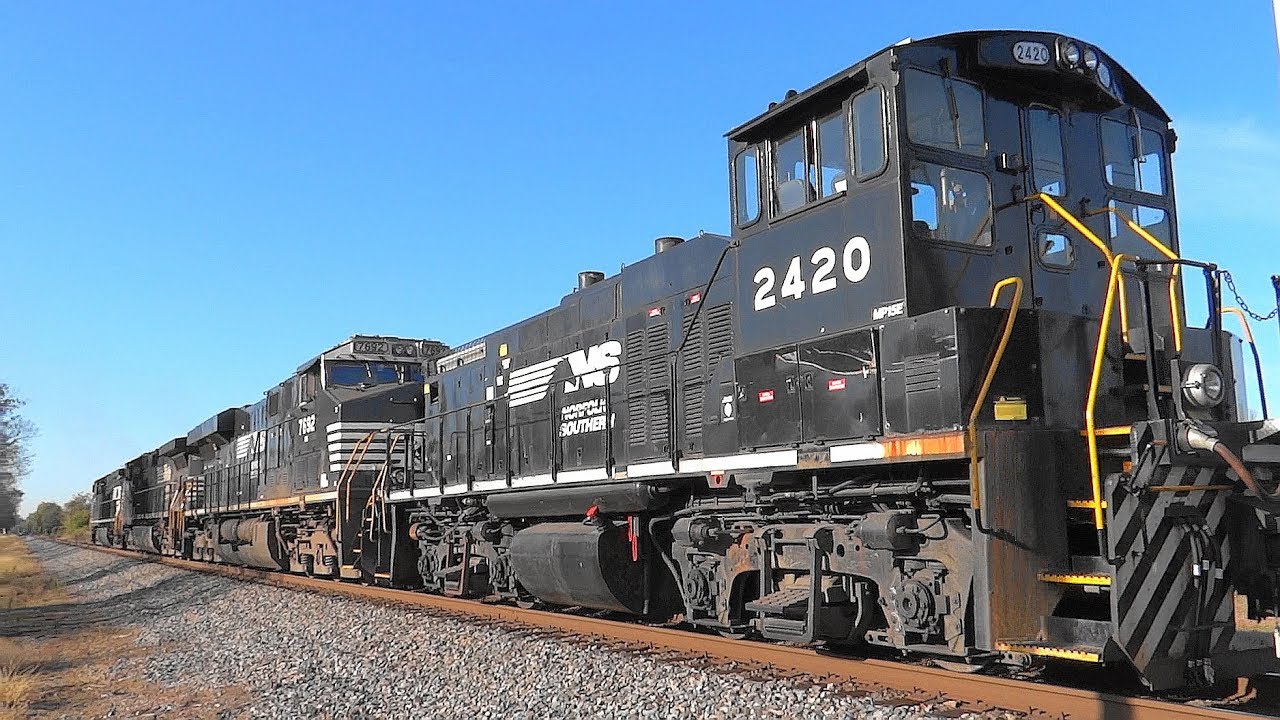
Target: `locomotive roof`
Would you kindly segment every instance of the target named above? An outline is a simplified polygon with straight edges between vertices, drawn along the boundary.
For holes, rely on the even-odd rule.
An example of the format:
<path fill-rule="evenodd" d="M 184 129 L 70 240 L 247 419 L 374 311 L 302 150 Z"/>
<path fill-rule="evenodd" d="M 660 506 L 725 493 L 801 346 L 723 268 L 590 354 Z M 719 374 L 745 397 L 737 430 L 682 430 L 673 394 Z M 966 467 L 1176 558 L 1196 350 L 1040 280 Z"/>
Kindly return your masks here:
<path fill-rule="evenodd" d="M 735 140 L 742 140 L 781 117 L 788 115 L 797 108 L 808 105 L 811 100 L 825 95 L 853 81 L 866 70 L 867 65 L 881 55 L 914 45 L 932 45 L 976 47 L 982 40 L 1012 34 L 1024 34 L 1066 36 L 1045 31 L 1011 30 L 978 30 L 952 33 L 916 40 L 908 39 L 884 48 L 813 86 L 801 92 L 786 97 L 755 117 L 729 131 L 726 136 Z M 1123 85 L 1128 101 L 1160 116 L 1163 121 L 1169 122 L 1169 116 L 1150 94 L 1134 79 L 1132 75 L 1103 50 L 1093 46 L 1103 57 Z"/>

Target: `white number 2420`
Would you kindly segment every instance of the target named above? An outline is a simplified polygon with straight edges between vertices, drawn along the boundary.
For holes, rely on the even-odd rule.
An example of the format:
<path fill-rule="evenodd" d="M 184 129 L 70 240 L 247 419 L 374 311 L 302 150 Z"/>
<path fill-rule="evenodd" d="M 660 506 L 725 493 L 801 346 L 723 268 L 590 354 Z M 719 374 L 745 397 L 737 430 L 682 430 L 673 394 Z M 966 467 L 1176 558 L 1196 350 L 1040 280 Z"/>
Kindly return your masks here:
<path fill-rule="evenodd" d="M 870 269 L 870 250 L 867 240 L 861 236 L 855 236 L 846 243 L 839 259 L 844 276 L 850 283 L 858 283 L 866 277 Z M 837 259 L 837 252 L 833 248 L 824 246 L 816 249 L 810 259 L 813 269 L 808 288 L 815 295 L 835 289 L 838 281 L 833 275 Z M 756 272 L 753 279 L 757 286 L 754 297 L 754 309 L 758 311 L 775 306 L 778 298 L 774 291 L 776 277 L 774 269 L 766 266 Z M 807 290 L 803 274 L 801 256 L 793 256 L 790 261 L 778 292 L 784 298 L 800 299 Z"/>

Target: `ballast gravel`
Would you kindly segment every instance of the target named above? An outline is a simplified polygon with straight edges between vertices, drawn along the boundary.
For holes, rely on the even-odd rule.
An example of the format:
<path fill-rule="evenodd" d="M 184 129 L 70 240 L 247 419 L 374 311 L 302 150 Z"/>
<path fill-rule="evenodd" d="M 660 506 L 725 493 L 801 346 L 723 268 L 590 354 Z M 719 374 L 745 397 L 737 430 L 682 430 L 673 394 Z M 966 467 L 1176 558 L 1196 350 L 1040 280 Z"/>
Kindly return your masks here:
<path fill-rule="evenodd" d="M 111 671 L 116 678 L 140 678 L 169 687 L 244 688 L 254 697 L 250 706 L 226 713 L 228 717 L 271 718 L 408 718 L 477 720 L 555 718 L 867 718 L 885 720 L 943 717 L 927 707 L 886 705 L 819 687 L 780 681 L 759 681 L 611 650 L 583 646 L 430 615 L 412 609 L 253 584 L 35 540 L 30 545 L 46 569 L 89 609 L 92 620 L 140 630 L 136 642 L 150 651 L 120 660 Z"/>

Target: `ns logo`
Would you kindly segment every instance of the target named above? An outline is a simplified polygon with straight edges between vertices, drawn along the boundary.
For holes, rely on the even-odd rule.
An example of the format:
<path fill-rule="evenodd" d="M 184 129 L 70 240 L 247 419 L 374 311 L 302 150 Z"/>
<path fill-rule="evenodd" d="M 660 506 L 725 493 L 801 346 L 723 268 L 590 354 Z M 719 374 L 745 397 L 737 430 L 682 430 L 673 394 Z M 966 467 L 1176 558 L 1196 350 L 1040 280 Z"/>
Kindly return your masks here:
<path fill-rule="evenodd" d="M 620 372 L 619 366 L 622 347 L 620 341 L 610 340 L 583 350 L 578 350 L 566 356 L 573 376 L 565 382 L 564 391 L 569 394 L 583 388 L 597 387 L 613 383 L 618 379 Z"/>

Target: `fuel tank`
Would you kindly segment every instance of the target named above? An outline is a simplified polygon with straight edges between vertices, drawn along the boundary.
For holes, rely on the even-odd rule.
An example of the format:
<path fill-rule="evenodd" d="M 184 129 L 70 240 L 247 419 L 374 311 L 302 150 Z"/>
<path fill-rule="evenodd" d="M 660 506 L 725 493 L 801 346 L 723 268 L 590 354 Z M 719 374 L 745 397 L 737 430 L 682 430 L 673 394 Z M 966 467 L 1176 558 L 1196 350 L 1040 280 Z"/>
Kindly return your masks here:
<path fill-rule="evenodd" d="M 150 525 L 135 525 L 128 528 L 128 541 L 129 547 L 151 553 L 159 554 L 160 552 L 154 531 L 154 526 Z"/>
<path fill-rule="evenodd" d="M 517 579 L 524 589 L 545 602 L 563 605 L 572 605 L 637 614 L 644 612 L 644 558 L 632 561 L 632 545 L 624 523 L 598 525 L 593 523 L 564 522 L 539 524 L 517 532 L 513 538 L 510 551 L 511 564 Z"/>
<path fill-rule="evenodd" d="M 273 570 L 285 569 L 286 565 L 281 559 L 284 555 L 276 533 L 274 520 L 257 518 L 224 519 L 218 526 L 217 551 L 218 559 L 226 563 Z"/>

